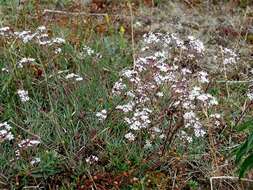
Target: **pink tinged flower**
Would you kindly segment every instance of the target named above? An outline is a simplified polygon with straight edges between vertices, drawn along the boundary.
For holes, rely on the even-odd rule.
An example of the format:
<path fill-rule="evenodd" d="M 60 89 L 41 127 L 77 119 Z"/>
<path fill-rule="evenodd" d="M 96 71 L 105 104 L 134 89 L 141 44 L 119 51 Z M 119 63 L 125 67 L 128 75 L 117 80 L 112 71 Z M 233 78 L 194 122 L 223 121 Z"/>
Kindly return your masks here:
<path fill-rule="evenodd" d="M 197 99 L 203 102 L 205 102 L 210 98 L 206 95 L 208 94 L 202 94 L 198 96 Z"/>
<path fill-rule="evenodd" d="M 188 36 L 190 46 L 198 53 L 202 53 L 206 50 L 205 49 L 203 42 L 199 40 L 192 36 Z"/>
<path fill-rule="evenodd" d="M 120 78 L 114 85 L 112 90 L 112 94 L 115 95 L 120 95 L 121 94 L 123 90 L 127 88 L 126 84 L 124 84 L 122 79 Z"/>
<path fill-rule="evenodd" d="M 198 73 L 199 81 L 201 83 L 209 83 L 208 74 L 206 72 L 202 71 Z"/>

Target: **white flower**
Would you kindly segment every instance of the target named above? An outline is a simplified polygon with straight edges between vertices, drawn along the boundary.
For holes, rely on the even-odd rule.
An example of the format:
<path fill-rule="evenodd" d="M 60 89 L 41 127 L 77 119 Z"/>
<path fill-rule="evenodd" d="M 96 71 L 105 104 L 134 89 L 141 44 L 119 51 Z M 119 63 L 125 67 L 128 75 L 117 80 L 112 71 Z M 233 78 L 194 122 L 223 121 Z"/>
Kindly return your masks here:
<path fill-rule="evenodd" d="M 198 96 L 197 99 L 203 102 L 206 102 L 209 98 L 207 94 L 202 94 Z"/>
<path fill-rule="evenodd" d="M 27 57 L 29 58 L 23 58 L 17 63 L 19 68 L 23 68 L 24 64 L 26 64 L 30 63 L 35 62 L 35 59 L 33 58 Z"/>
<path fill-rule="evenodd" d="M 196 118 L 196 114 L 192 111 L 188 112 L 186 112 L 183 116 L 185 120 L 191 120 Z"/>
<path fill-rule="evenodd" d="M 157 91 L 156 96 L 160 97 L 163 97 L 164 96 L 163 92 L 158 92 Z"/>
<path fill-rule="evenodd" d="M 43 32 L 47 29 L 46 28 L 45 26 L 39 26 L 37 29 L 38 31 Z"/>
<path fill-rule="evenodd" d="M 25 43 L 27 43 L 33 39 L 37 34 L 38 33 L 33 33 L 30 31 L 23 31 L 21 32 L 14 32 L 15 35 L 19 38 Z"/>
<path fill-rule="evenodd" d="M 133 133 L 130 132 L 126 134 L 125 137 L 126 139 L 130 141 L 134 141 L 135 139 L 135 137 Z"/>
<path fill-rule="evenodd" d="M 28 91 L 22 90 L 21 89 L 17 91 L 18 94 L 22 102 L 26 102 L 30 100 L 28 99 L 30 99 L 28 95 Z"/>
<path fill-rule="evenodd" d="M 107 117 L 107 110 L 104 109 L 102 110 L 101 111 L 96 113 L 96 117 L 97 117 L 99 121 L 104 121 Z"/>
<path fill-rule="evenodd" d="M 65 79 L 69 79 L 79 76 L 75 74 L 73 74 L 75 73 L 71 73 L 67 75 L 66 75 Z"/>
<path fill-rule="evenodd" d="M 83 52 L 84 50 L 86 52 L 88 56 L 93 56 L 91 55 L 95 54 L 95 51 L 89 47 L 88 46 L 84 46 L 83 48 Z"/>
<path fill-rule="evenodd" d="M 248 99 L 252 101 L 253 99 L 253 91 L 252 93 L 248 92 L 250 93 L 247 93 L 247 97 L 250 98 Z"/>
<path fill-rule="evenodd" d="M 52 39 L 52 43 L 62 44 L 65 43 L 65 39 L 57 37 Z"/>
<path fill-rule="evenodd" d="M 60 48 L 56 48 L 58 49 L 55 49 L 54 53 L 55 51 L 55 54 L 58 54 L 62 52 L 62 49 Z"/>
<path fill-rule="evenodd" d="M 76 74 L 72 73 L 71 73 L 67 75 L 66 74 L 65 79 L 72 79 L 73 78 L 77 81 L 82 81 L 83 79 L 84 78 Z"/>
<path fill-rule="evenodd" d="M 40 145 L 40 141 L 36 140 L 28 139 L 24 139 L 26 140 L 23 140 L 17 145 L 21 148 L 25 148 L 37 146 L 39 143 Z"/>
<path fill-rule="evenodd" d="M 199 128 L 194 128 L 194 132 L 196 137 L 203 137 L 206 133 L 203 129 Z"/>
<path fill-rule="evenodd" d="M 125 84 L 121 81 L 123 81 L 120 77 L 119 81 L 116 82 L 113 87 L 112 91 L 113 95 L 120 95 L 123 90 L 127 88 L 126 84 Z"/>
<path fill-rule="evenodd" d="M 191 100 L 194 100 L 196 97 L 200 95 L 201 89 L 202 88 L 196 86 L 192 88 L 194 89 L 192 90 L 191 91 L 189 95 L 189 99 Z"/>
<path fill-rule="evenodd" d="M 83 77 L 78 77 L 74 79 L 77 81 L 82 81 L 83 79 Z"/>
<path fill-rule="evenodd" d="M 135 98 L 133 97 L 135 97 L 135 93 L 134 95 L 133 91 L 129 91 L 125 94 L 129 97 Z"/>
<path fill-rule="evenodd" d="M 85 159 L 86 163 L 91 164 L 96 163 L 94 162 L 98 162 L 98 157 L 93 155 L 90 156 L 86 158 Z"/>
<path fill-rule="evenodd" d="M 198 73 L 199 81 L 201 83 L 208 83 L 209 81 L 207 72 L 201 71 Z"/>
<path fill-rule="evenodd" d="M 146 140 L 144 147 L 146 149 L 148 149 L 152 147 L 152 144 L 150 140 Z"/>
<path fill-rule="evenodd" d="M 196 39 L 192 36 L 188 36 L 189 41 L 189 45 L 195 50 L 198 52 L 196 53 L 202 53 L 206 50 L 205 49 L 203 42 L 197 39 Z"/>
<path fill-rule="evenodd" d="M 135 103 L 132 101 L 130 101 L 130 102 L 124 105 L 120 105 L 116 106 L 116 109 L 121 110 L 126 113 L 132 111 L 134 106 L 135 106 Z"/>
<path fill-rule="evenodd" d="M 3 70 L 1 71 L 9 73 L 9 69 L 5 67 L 1 69 Z"/>
<path fill-rule="evenodd" d="M 36 157 L 32 159 L 30 163 L 33 165 L 37 164 L 42 160 L 38 157 Z"/>
<path fill-rule="evenodd" d="M 99 160 L 97 156 L 92 155 L 90 156 L 85 159 L 86 163 L 91 164 L 96 163 L 94 162 L 98 162 L 98 160 Z"/>
<path fill-rule="evenodd" d="M 11 131 L 9 130 L 11 130 L 11 126 L 6 122 L 2 123 L 0 123 L 0 142 L 5 141 L 3 140 L 7 140 L 9 141 L 13 139 L 14 139 L 14 137 Z"/>
<path fill-rule="evenodd" d="M 210 117 L 213 118 L 220 119 L 221 118 L 221 114 L 215 113 L 216 114 L 211 114 Z"/>
<path fill-rule="evenodd" d="M 8 27 L 2 27 L 1 29 L 0 27 L 0 32 L 5 32 L 10 30 L 10 28 Z"/>

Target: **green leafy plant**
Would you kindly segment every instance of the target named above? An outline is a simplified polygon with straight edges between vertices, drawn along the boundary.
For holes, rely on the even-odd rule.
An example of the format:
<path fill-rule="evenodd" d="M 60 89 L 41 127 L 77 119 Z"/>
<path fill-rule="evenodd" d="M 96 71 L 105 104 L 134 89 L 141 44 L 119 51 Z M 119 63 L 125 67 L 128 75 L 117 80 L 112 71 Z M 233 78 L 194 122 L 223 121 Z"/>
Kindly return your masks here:
<path fill-rule="evenodd" d="M 246 172 L 253 168 L 253 128 L 253 119 L 249 119 L 251 120 L 248 120 L 239 126 L 239 131 L 242 131 L 249 130 L 250 133 L 249 134 L 247 138 L 240 146 L 235 149 L 236 158 L 235 162 L 239 167 L 239 176 L 240 178 L 244 176 Z"/>

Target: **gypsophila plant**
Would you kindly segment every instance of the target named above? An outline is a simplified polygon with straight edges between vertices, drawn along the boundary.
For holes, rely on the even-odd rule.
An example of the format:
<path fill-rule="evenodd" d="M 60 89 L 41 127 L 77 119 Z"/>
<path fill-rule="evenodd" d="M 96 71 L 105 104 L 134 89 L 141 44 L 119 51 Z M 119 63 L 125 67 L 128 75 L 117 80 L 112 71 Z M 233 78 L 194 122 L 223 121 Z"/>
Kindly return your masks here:
<path fill-rule="evenodd" d="M 149 33 L 144 36 L 142 51 L 141 51 L 132 68 L 127 68 L 120 72 L 120 78 L 114 85 L 112 91 L 113 95 L 124 97 L 124 103 L 116 106 L 116 110 L 122 111 L 123 119 L 128 128 L 125 138 L 132 142 L 145 131 L 149 134 L 147 138 L 148 142 L 154 142 L 158 139 L 166 141 L 167 138 L 173 141 L 173 135 L 178 136 L 187 143 L 192 142 L 192 138 L 201 138 L 206 137 L 209 126 L 219 126 L 222 118 L 217 109 L 218 102 L 216 97 L 206 92 L 210 81 L 208 71 L 201 65 L 206 52 L 204 45 L 199 39 L 189 36 L 184 39 L 180 39 L 176 34 Z M 167 126 L 162 123 L 166 120 L 170 120 Z M 170 114 L 169 110 L 175 110 Z M 167 100 L 164 104 L 160 104 L 165 101 L 163 99 Z"/>

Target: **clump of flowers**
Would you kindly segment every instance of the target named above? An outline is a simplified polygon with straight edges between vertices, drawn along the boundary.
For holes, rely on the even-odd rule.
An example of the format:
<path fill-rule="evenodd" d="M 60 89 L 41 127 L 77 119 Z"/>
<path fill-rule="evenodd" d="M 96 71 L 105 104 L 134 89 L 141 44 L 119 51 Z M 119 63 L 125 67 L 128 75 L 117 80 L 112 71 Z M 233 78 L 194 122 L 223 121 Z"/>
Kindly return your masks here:
<path fill-rule="evenodd" d="M 61 50 L 61 45 L 65 44 L 66 40 L 60 37 L 50 37 L 50 36 L 47 32 L 47 30 L 45 26 L 40 26 L 34 31 L 27 30 L 21 31 L 14 31 L 9 27 L 4 27 L 0 28 L 0 37 L 2 37 L 9 40 L 11 39 L 17 41 L 17 39 L 23 43 L 25 44 L 30 43 L 34 43 L 39 45 L 40 46 L 50 48 L 48 47 L 52 48 L 54 53 L 57 54 L 61 53 L 62 49 Z M 24 61 L 26 62 L 30 60 L 24 60 L 26 59 L 25 57 L 23 61 Z M 18 64 L 18 65 L 22 67 L 22 65 Z"/>
<path fill-rule="evenodd" d="M 181 110 L 179 115 L 176 111 L 172 111 L 173 121 L 172 125 L 176 126 L 182 123 L 177 134 L 180 138 L 184 139 L 188 142 L 192 142 L 192 137 L 200 138 L 205 136 L 207 128 L 205 125 L 209 122 L 218 122 L 215 115 L 211 120 L 205 113 L 207 109 L 214 109 L 218 104 L 217 98 L 205 91 L 210 81 L 208 70 L 204 70 L 202 66 L 204 56 L 207 51 L 202 41 L 192 36 L 181 39 L 175 34 L 150 33 L 144 35 L 143 47 L 132 68 L 126 68 L 121 71 L 119 80 L 116 81 L 112 89 L 113 96 L 120 96 L 125 100 L 125 104 L 116 105 L 116 110 L 121 111 L 124 115 L 124 121 L 128 127 L 128 131 L 125 135 L 125 138 L 130 141 L 135 141 L 137 136 L 141 134 L 140 131 L 145 130 L 149 135 L 150 139 L 146 139 L 150 147 L 154 139 L 164 139 L 168 133 L 162 122 L 166 114 L 163 110 Z M 160 105 L 163 99 L 170 97 L 166 105 Z M 232 56 L 236 56 L 231 51 L 225 51 Z M 178 130 L 177 126 L 174 130 Z"/>

